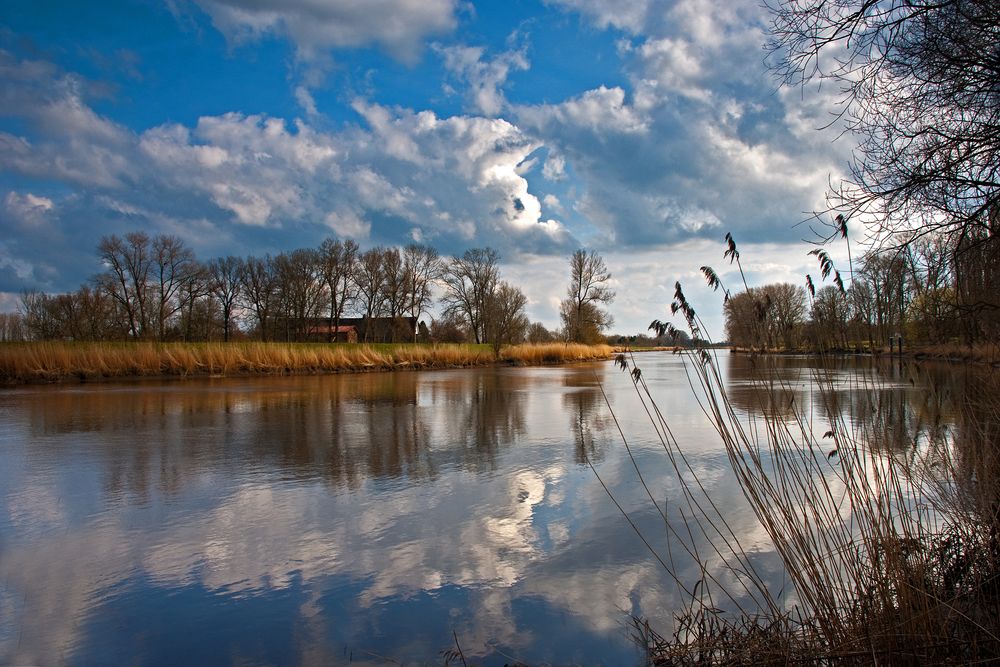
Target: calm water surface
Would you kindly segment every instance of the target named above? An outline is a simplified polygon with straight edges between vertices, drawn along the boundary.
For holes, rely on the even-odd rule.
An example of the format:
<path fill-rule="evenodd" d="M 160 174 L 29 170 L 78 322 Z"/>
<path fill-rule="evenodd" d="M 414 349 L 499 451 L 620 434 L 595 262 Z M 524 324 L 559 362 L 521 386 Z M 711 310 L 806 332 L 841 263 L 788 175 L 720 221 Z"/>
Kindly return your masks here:
<path fill-rule="evenodd" d="M 382 664 L 391 661 L 439 664 L 457 635 L 466 657 L 479 663 L 637 664 L 640 657 L 626 630 L 630 613 L 665 619 L 682 604 L 678 593 L 603 490 L 589 462 L 657 548 L 664 548 L 665 532 L 641 489 L 600 387 L 614 408 L 650 487 L 670 506 L 680 489 L 627 378 L 609 362 L 549 368 L 502 368 L 312 377 L 232 379 L 24 388 L 0 391 L 0 664 Z M 638 361 L 694 468 L 759 566 L 780 588 L 784 576 L 765 535 L 745 506 L 721 446 L 693 399 L 678 356 L 646 353 Z M 911 422 L 928 396 L 921 379 L 896 369 L 883 377 L 888 404 L 899 405 L 900 419 Z M 785 389 L 807 408 L 816 397 L 811 361 L 783 360 Z M 720 358 L 736 407 L 749 412 L 764 409 L 747 387 L 745 360 Z M 851 402 L 855 366 L 838 368 L 845 405 Z M 698 566 L 677 559 L 680 576 L 696 582 Z"/>

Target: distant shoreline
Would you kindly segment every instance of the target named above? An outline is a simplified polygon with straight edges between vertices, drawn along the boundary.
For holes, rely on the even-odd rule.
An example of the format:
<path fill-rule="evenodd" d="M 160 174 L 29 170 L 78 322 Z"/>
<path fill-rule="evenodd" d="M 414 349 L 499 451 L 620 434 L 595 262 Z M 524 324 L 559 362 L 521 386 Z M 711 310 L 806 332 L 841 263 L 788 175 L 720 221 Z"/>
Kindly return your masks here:
<path fill-rule="evenodd" d="M 309 375 L 501 365 L 539 365 L 610 359 L 614 351 L 611 346 L 568 343 L 525 344 L 503 347 L 497 359 L 490 345 L 458 344 L 342 344 L 241 342 L 219 343 L 158 343 L 136 342 L 101 343 L 77 342 L 0 343 L 0 385 L 7 387 L 44 384 L 95 383 L 135 379 L 147 380 L 204 377 L 233 377 Z"/>
<path fill-rule="evenodd" d="M 823 356 L 823 355 L 844 357 L 848 356 L 867 357 L 882 359 L 902 359 L 912 361 L 937 361 L 951 363 L 964 363 L 991 366 L 1000 369 L 1000 343 L 970 345 L 951 344 L 917 345 L 910 347 L 904 347 L 902 354 L 897 351 L 891 352 L 887 349 L 865 350 L 861 349 L 841 348 L 822 351 L 810 350 L 752 350 L 745 348 L 733 347 L 729 348 L 731 354 L 750 354 Z"/>

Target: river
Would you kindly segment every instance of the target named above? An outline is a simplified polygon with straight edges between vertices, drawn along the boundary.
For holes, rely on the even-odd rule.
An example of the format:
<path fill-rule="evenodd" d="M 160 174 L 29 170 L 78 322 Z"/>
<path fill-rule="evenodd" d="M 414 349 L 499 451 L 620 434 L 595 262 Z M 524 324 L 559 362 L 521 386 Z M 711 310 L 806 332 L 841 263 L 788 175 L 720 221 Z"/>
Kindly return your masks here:
<path fill-rule="evenodd" d="M 484 666 L 511 663 L 639 664 L 642 654 L 628 636 L 631 614 L 665 623 L 685 601 L 610 498 L 604 484 L 662 556 L 670 551 L 661 520 L 636 478 L 637 466 L 654 496 L 670 508 L 684 482 L 669 465 L 629 378 L 610 362 L 537 368 L 497 368 L 320 376 L 205 379 L 21 388 L 0 390 L 0 663 L 35 664 L 442 664 L 445 651 L 461 647 L 466 659 Z M 680 356 L 652 352 L 636 358 L 697 476 L 761 571 L 778 590 L 785 584 L 780 561 L 746 504 L 718 438 L 694 399 Z M 901 431 L 919 433 L 928 397 L 926 373 L 898 368 L 876 369 L 863 362 L 842 362 L 838 391 L 847 405 L 856 396 L 851 377 L 877 375 L 888 406 L 898 405 Z M 782 360 L 785 389 L 808 415 L 815 411 L 817 374 L 808 358 Z M 722 354 L 718 360 L 736 408 L 751 414 L 762 409 L 747 389 L 747 360 Z M 938 417 L 932 437 L 947 437 L 957 418 L 945 408 L 950 398 L 936 393 Z M 697 580 L 698 562 L 672 554 L 680 580 Z M 624 447 L 619 424 L 629 440 L 635 463 Z"/>

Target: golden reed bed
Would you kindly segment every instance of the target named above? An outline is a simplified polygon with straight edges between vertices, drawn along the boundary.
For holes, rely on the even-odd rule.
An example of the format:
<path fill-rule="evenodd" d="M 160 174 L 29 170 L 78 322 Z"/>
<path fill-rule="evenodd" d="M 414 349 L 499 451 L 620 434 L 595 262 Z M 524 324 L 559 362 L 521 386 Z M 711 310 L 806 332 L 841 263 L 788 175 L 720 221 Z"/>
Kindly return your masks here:
<path fill-rule="evenodd" d="M 520 365 L 535 365 L 611 358 L 611 346 L 558 343 L 517 345 L 502 348 L 499 359 L 495 359 L 489 346 L 453 344 L 427 345 L 416 344 L 380 345 L 352 344 L 294 344 L 249 342 L 227 343 L 92 343 L 39 342 L 0 344 L 0 383 L 12 384 L 77 381 L 140 377 L 354 372 L 414 368 L 441 368 L 486 365 L 498 362 Z"/>

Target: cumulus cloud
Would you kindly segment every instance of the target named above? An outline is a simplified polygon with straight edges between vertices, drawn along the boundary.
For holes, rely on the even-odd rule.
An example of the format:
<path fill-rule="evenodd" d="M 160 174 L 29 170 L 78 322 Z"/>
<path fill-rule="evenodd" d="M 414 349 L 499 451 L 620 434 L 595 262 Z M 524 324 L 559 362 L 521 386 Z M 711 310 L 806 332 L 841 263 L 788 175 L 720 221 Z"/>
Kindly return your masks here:
<path fill-rule="evenodd" d="M 552 194 L 548 194 L 543 197 L 542 202 L 545 206 L 557 213 L 562 214 L 564 213 L 564 208 L 558 197 Z"/>
<path fill-rule="evenodd" d="M 410 208 L 413 221 L 422 221 L 425 237 L 445 240 L 455 229 L 467 236 L 467 225 L 473 223 L 476 235 L 492 239 L 490 244 L 511 248 L 519 246 L 564 247 L 572 244 L 572 239 L 560 222 L 541 219 L 541 205 L 519 168 L 541 144 L 523 133 L 519 128 L 506 120 L 464 116 L 440 118 L 434 113 L 389 108 L 359 100 L 354 107 L 363 116 L 371 130 L 364 145 L 356 145 L 354 154 L 360 159 L 370 159 L 380 166 L 383 178 L 408 187 L 413 199 Z"/>
<path fill-rule="evenodd" d="M 532 191 L 527 177 L 541 143 L 507 120 L 470 116 L 440 117 L 432 112 L 385 106 L 358 98 L 353 106 L 361 122 L 335 131 L 319 129 L 305 120 L 288 121 L 262 114 L 229 113 L 202 117 L 192 126 L 171 122 L 137 133 L 93 111 L 70 76 L 33 62 L 6 63 L 5 73 L 15 82 L 2 93 L 18 102 L 12 109 L 30 129 L 23 136 L 0 132 L 0 165 L 6 171 L 87 189 L 71 196 L 73 205 L 62 206 L 51 196 L 17 193 L 7 195 L 5 215 L 24 220 L 46 218 L 81 259 L 102 233 L 122 232 L 141 224 L 157 231 L 180 229 L 200 254 L 219 251 L 221 239 L 237 240 L 225 252 L 249 252 L 272 230 L 284 230 L 282 250 L 290 245 L 313 246 L 330 232 L 374 243 L 406 243 L 417 237 L 451 253 L 475 244 L 495 246 L 506 254 L 522 248 L 569 248 L 575 242 L 560 221 L 543 217 L 540 196 Z M 87 276 L 75 272 L 56 289 L 71 289 Z M 5 265 L 26 274 L 11 249 Z M 30 239 L 14 239 L 19 252 L 29 254 Z M 240 232 L 240 228 L 260 230 L 252 234 Z"/>
<path fill-rule="evenodd" d="M 376 47 L 409 66 L 416 65 L 428 39 L 450 33 L 457 25 L 458 0 L 371 0 L 364 2 L 341 0 L 318 2 L 311 0 L 192 0 L 210 17 L 213 24 L 231 44 L 242 45 L 273 37 L 289 40 L 295 47 L 295 62 L 290 65 L 291 78 L 295 80 L 293 96 L 308 117 L 314 118 L 320 115 L 313 92 L 323 85 L 326 76 L 334 66 L 332 51 Z M 180 16 L 179 5 L 171 3 L 174 13 Z"/>
<path fill-rule="evenodd" d="M 618 53 L 630 85 L 594 88 L 558 103 L 513 106 L 512 113 L 518 125 L 544 143 L 550 154 L 542 170 L 547 180 L 557 181 L 570 167 L 577 192 L 573 209 L 602 232 L 605 241 L 634 247 L 732 231 L 753 230 L 760 240 L 799 240 L 793 225 L 823 207 L 827 181 L 838 178 L 843 152 L 830 148 L 833 135 L 814 132 L 826 100 L 804 103 L 784 91 L 774 95 L 776 85 L 762 65 L 765 13 L 756 3 L 746 0 L 724 3 L 695 0 L 632 3 L 625 11 L 616 3 L 597 0 L 568 0 L 556 3 L 566 11 L 577 12 L 600 29 L 619 29 L 629 36 L 618 39 Z"/>
<path fill-rule="evenodd" d="M 442 55 L 446 69 L 453 75 L 468 86 L 466 97 L 469 109 L 487 116 L 498 116 L 507 104 L 503 88 L 511 71 L 529 69 L 530 65 L 524 48 L 507 51 L 490 60 L 484 60 L 485 49 L 481 47 L 459 46 L 438 46 L 438 51 Z"/>
<path fill-rule="evenodd" d="M 272 35 L 290 39 L 295 43 L 301 57 L 309 59 L 331 49 L 353 48 L 376 45 L 401 60 L 412 63 L 418 57 L 426 38 L 452 31 L 457 25 L 455 0 L 370 0 L 366 2 L 339 0 L 316 2 L 309 0 L 195 0 L 211 17 L 214 24 L 229 40 L 238 43 Z"/>
<path fill-rule="evenodd" d="M 131 133 L 90 109 L 84 98 L 88 85 L 81 77 L 63 72 L 50 63 L 28 60 L 18 60 L 9 52 L 0 50 L 0 106 L 6 116 L 29 115 L 44 139 L 36 142 L 7 132 L 0 132 L 0 168 L 40 177 L 51 176 L 77 185 L 110 187 L 119 186 L 127 180 L 128 164 L 122 153 L 127 149 Z"/>
<path fill-rule="evenodd" d="M 704 74 L 701 59 L 696 52 L 697 47 L 687 40 L 673 38 L 649 39 L 642 43 L 638 50 L 638 54 L 643 60 L 647 75 L 656 75 L 655 79 L 646 77 L 645 81 L 647 85 L 651 83 L 668 91 L 707 101 L 711 97 L 710 91 L 700 85 Z"/>
<path fill-rule="evenodd" d="M 600 134 L 633 134 L 645 132 L 648 128 L 646 120 L 633 105 L 627 102 L 625 91 L 619 87 L 609 88 L 602 86 L 561 103 L 518 107 L 516 111 L 517 118 L 529 126 L 537 128 L 544 137 L 555 132 L 555 126 L 562 125 L 583 128 Z"/>

